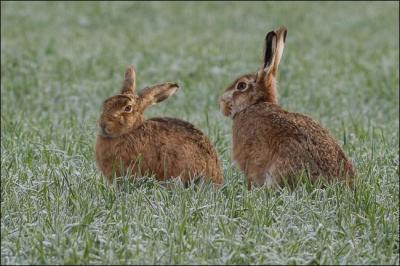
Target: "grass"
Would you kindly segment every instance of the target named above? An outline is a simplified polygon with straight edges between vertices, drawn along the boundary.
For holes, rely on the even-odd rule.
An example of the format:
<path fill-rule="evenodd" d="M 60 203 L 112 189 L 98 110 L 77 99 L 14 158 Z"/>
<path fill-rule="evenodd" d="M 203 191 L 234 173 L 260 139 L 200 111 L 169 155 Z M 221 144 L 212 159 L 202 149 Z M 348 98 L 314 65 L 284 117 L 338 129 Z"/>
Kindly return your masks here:
<path fill-rule="evenodd" d="M 289 264 L 399 264 L 399 4 L 394 2 L 252 3 L 193 2 L 183 3 L 107 3 L 62 3 L 1 2 L 1 264 Z M 256 70 L 260 63 L 263 39 L 266 32 L 284 24 L 289 30 L 279 78 L 280 103 L 288 110 L 306 113 L 319 120 L 344 146 L 345 152 L 355 160 L 359 174 L 356 193 L 336 183 L 322 190 L 305 183 L 293 190 L 274 191 L 263 187 L 247 192 L 244 175 L 232 166 L 230 156 L 231 122 L 218 112 L 218 96 L 239 75 Z M 134 63 L 137 67 L 139 87 L 166 81 L 177 81 L 183 89 L 173 97 L 149 110 L 147 116 L 171 116 L 188 120 L 210 136 L 223 160 L 225 185 L 214 192 L 207 183 L 185 188 L 172 180 L 175 189 L 165 189 L 151 177 L 133 182 L 125 182 L 120 191 L 107 185 L 96 168 L 94 158 L 96 123 L 103 100 L 119 91 L 126 65 Z"/>

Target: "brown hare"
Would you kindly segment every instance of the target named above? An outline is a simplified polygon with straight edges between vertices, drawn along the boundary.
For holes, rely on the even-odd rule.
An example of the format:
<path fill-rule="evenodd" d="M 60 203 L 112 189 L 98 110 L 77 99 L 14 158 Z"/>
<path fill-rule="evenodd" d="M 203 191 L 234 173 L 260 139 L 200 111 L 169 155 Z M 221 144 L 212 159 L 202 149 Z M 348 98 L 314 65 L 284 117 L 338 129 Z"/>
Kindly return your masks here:
<path fill-rule="evenodd" d="M 109 182 L 113 182 L 113 176 L 121 176 L 131 172 L 133 176 L 155 174 L 156 180 L 164 180 L 175 177 L 180 177 L 185 184 L 194 176 L 200 175 L 210 179 L 213 183 L 218 185 L 224 182 L 218 155 L 210 141 L 201 131 L 188 122 L 173 118 L 158 118 L 144 119 L 144 111 L 150 106 L 166 99 L 177 91 L 178 87 L 177 83 L 167 83 L 146 87 L 136 94 L 136 76 L 134 66 L 129 66 L 126 71 L 121 93 L 105 100 L 103 104 L 103 111 L 99 120 L 99 132 L 97 136 L 96 151 L 96 160 L 98 166 Z"/>
<path fill-rule="evenodd" d="M 226 90 L 220 99 L 220 109 L 224 115 L 232 118 L 233 122 L 232 128 L 233 132 L 233 160 L 245 174 L 248 179 L 248 190 L 254 185 L 282 186 L 286 184 L 294 184 L 296 180 L 303 172 L 307 173 L 312 182 L 325 178 L 329 181 L 338 180 L 345 180 L 348 185 L 352 185 L 352 180 L 356 173 L 351 162 L 331 134 L 316 121 L 305 115 L 284 110 L 278 104 L 276 88 L 276 78 L 285 43 L 287 32 L 286 27 L 281 27 L 275 31 L 271 31 L 266 35 L 264 56 L 261 68 L 257 73 L 244 75 L 239 78 L 230 86 Z"/>

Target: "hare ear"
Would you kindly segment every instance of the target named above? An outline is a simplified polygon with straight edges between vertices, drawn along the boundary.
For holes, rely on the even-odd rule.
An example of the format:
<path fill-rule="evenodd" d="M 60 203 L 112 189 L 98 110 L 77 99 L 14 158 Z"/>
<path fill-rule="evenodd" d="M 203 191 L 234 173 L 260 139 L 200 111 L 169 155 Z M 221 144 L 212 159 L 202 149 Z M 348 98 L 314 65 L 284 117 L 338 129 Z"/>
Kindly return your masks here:
<path fill-rule="evenodd" d="M 277 43 L 276 48 L 275 57 L 273 61 L 273 65 L 271 71 L 272 75 L 276 76 L 277 74 L 279 64 L 281 60 L 284 48 L 286 38 L 287 34 L 287 28 L 284 26 L 282 26 L 276 30 L 277 39 Z"/>
<path fill-rule="evenodd" d="M 274 56 L 276 51 L 277 37 L 276 33 L 273 31 L 269 31 L 265 38 L 264 61 L 263 68 L 263 70 L 267 73 L 268 73 L 271 66 L 273 65 L 275 56 Z"/>
<path fill-rule="evenodd" d="M 147 107 L 151 105 L 162 101 L 166 99 L 175 93 L 179 87 L 177 83 L 168 82 L 166 83 L 160 84 L 149 87 L 147 87 L 143 89 L 139 92 L 139 98 L 141 101 L 141 106 L 143 110 L 147 108 Z"/>
<path fill-rule="evenodd" d="M 121 92 L 121 94 L 134 94 L 136 89 L 136 75 L 135 70 L 133 65 L 132 65 L 128 67 L 125 72 L 125 76 Z"/>
<path fill-rule="evenodd" d="M 278 31 L 271 31 L 266 35 L 265 40 L 264 61 L 262 67 L 259 71 L 256 76 L 256 82 L 260 82 L 263 86 L 262 87 L 265 91 L 265 97 L 266 101 L 271 103 L 278 104 L 278 101 L 276 85 L 276 75 L 279 62 L 282 55 L 283 48 L 283 44 L 286 36 L 286 28 L 281 27 Z"/>
<path fill-rule="evenodd" d="M 265 38 L 264 50 L 263 55 L 263 63 L 261 66 L 260 70 L 257 72 L 256 77 L 256 81 L 263 81 L 268 74 L 270 73 L 271 67 L 273 64 L 274 57 L 276 49 L 276 41 L 277 37 L 275 32 L 273 31 L 269 31 L 271 32 L 268 32 Z"/>

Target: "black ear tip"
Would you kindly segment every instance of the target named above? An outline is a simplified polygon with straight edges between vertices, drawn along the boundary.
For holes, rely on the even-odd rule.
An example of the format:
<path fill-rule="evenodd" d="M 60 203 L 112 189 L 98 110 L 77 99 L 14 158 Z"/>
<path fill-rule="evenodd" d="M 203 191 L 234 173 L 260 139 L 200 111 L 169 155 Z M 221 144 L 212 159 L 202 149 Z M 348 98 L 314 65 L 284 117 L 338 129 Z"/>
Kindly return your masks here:
<path fill-rule="evenodd" d="M 269 31 L 271 32 L 268 32 L 265 38 L 266 42 L 267 41 L 271 40 L 275 35 L 276 38 L 276 33 L 273 31 Z"/>

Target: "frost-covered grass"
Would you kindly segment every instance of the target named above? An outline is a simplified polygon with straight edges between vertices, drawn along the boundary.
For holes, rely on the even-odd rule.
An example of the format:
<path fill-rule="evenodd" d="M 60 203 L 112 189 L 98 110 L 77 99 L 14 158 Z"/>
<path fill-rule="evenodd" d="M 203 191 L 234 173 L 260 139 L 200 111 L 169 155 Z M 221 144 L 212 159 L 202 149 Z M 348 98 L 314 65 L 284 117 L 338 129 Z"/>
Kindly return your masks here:
<path fill-rule="evenodd" d="M 1 2 L 1 264 L 97 264 L 101 263 L 156 264 L 266 264 L 399 264 L 399 153 L 399 3 L 301 3 L 182 3 L 23 3 Z M 247 191 L 244 176 L 230 164 L 230 121 L 219 113 L 217 100 L 222 91 L 240 74 L 256 70 L 261 62 L 262 42 L 266 32 L 280 25 L 286 25 L 289 30 L 281 68 L 279 87 L 281 105 L 290 110 L 306 113 L 317 119 L 341 141 L 347 153 L 356 161 L 359 174 L 356 192 L 349 191 L 336 183 L 323 190 L 304 184 L 291 191 L 275 191 L 264 188 Z M 172 116 L 190 121 L 210 136 L 223 160 L 226 185 L 214 192 L 207 183 L 185 189 L 176 182 L 176 188 L 168 190 L 150 178 L 124 184 L 120 190 L 107 186 L 95 166 L 94 155 L 96 124 L 102 101 L 119 90 L 125 66 L 133 63 L 137 66 L 139 87 L 166 81 L 176 81 L 183 87 L 176 95 L 149 110 L 148 116 Z"/>

